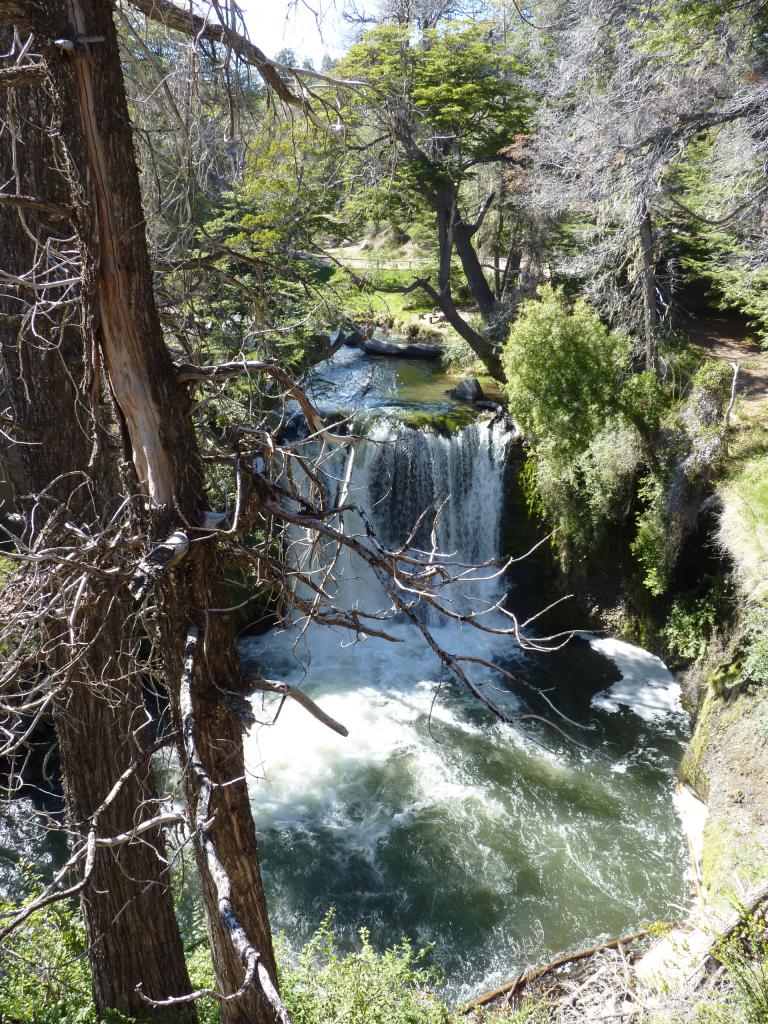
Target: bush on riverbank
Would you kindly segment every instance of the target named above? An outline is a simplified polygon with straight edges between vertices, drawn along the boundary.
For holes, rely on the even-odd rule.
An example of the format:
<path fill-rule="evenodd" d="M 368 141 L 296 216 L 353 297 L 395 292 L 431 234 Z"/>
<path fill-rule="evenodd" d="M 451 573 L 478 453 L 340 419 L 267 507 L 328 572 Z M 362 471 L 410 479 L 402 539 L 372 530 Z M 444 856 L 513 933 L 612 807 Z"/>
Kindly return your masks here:
<path fill-rule="evenodd" d="M 503 354 L 511 412 L 526 434 L 531 462 L 526 481 L 530 507 L 555 530 L 555 544 L 564 563 L 598 543 L 607 523 L 623 519 L 641 454 L 642 442 L 636 427 L 622 416 L 621 399 L 629 350 L 628 339 L 610 332 L 583 298 L 570 307 L 563 293 L 548 287 L 540 289 L 539 298 L 523 303 Z"/>
<path fill-rule="evenodd" d="M 612 526 L 625 528 L 624 546 L 633 553 L 646 589 L 656 597 L 668 589 L 683 540 L 695 523 L 725 450 L 731 371 L 728 366 L 707 360 L 693 373 L 681 398 L 681 376 L 671 372 L 664 381 L 651 372 L 631 372 L 629 340 L 609 330 L 583 298 L 570 305 L 563 292 L 547 287 L 522 306 L 503 354 L 511 414 L 520 422 L 528 442 L 531 465 L 526 477 L 529 505 L 554 531 L 554 542 L 564 566 L 596 554 Z M 673 336 L 671 365 L 682 366 L 679 337 Z"/>
<path fill-rule="evenodd" d="M 452 1014 L 434 992 L 435 974 L 426 964 L 428 950 L 415 951 L 406 940 L 379 954 L 371 945 L 366 931 L 361 928 L 359 949 L 346 955 L 339 949 L 330 914 L 310 942 L 295 956 L 282 938 L 276 944 L 282 994 L 295 1024 L 329 1024 L 342 1020 L 347 1024 L 447 1024 Z M 31 1024 L 96 1024 L 97 1017 L 92 1003 L 85 931 L 76 901 L 64 901 L 35 914 L 0 946 L 0 1021 L 16 1020 Z M 189 963 L 193 987 L 215 987 L 208 947 L 202 943 L 190 952 Z M 198 1002 L 199 1024 L 217 1024 L 219 1016 L 215 1001 L 203 999 Z M 0 900 L 0 922 L 19 910 L 13 902 Z M 30 897 L 40 892 L 41 884 L 29 875 Z M 511 1024 L 525 1024 L 530 1017 L 510 1018 Z M 116 1015 L 109 1020 L 129 1024 L 124 1017 Z"/>
<path fill-rule="evenodd" d="M 276 945 L 283 997 L 295 1024 L 475 1024 L 555 1024 L 562 1019 L 560 1005 L 537 997 L 515 1009 L 496 1005 L 465 1016 L 453 1014 L 434 992 L 435 974 L 426 964 L 427 950 L 415 951 L 406 940 L 381 953 L 374 950 L 363 928 L 357 950 L 346 954 L 340 950 L 330 914 L 310 942 L 296 954 L 279 938 Z M 91 998 L 84 926 L 75 900 L 51 906 L 31 918 L 0 947 L 0 1021 L 22 1021 L 26 1024 L 98 1024 Z M 647 1024 L 682 1024 L 683 1019 L 704 1024 L 766 1024 L 768 1007 L 768 937 L 764 920 L 752 916 L 736 934 L 718 947 L 717 956 L 725 968 L 725 981 L 716 997 L 692 1008 L 691 1016 L 671 1016 L 662 1008 Z M 189 954 L 190 975 L 194 987 L 214 987 L 209 951 L 202 944 Z M 218 1008 L 214 1001 L 203 999 L 197 1003 L 199 1024 L 219 1024 Z M 0 900 L 0 920 L 17 908 Z M 112 1024 L 133 1024 L 117 1013 L 106 1018 Z"/>

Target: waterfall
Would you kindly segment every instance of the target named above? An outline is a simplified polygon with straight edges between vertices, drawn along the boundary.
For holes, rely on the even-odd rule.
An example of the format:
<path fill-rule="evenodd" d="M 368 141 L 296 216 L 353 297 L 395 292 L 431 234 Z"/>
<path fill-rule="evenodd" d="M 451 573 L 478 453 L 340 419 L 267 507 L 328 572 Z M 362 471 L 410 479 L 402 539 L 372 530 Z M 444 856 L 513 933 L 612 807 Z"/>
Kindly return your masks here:
<path fill-rule="evenodd" d="M 362 558 L 294 529 L 288 554 L 297 569 L 315 574 L 335 605 L 385 613 L 388 640 L 321 626 L 304 618 L 242 643 L 242 658 L 269 677 L 301 686 L 350 733 L 342 739 L 293 703 L 253 702 L 258 725 L 245 740 L 271 920 L 296 944 L 306 941 L 332 906 L 343 942 L 354 948 L 357 928 L 365 925 L 380 950 L 407 936 L 417 945 L 434 944 L 433 958 L 446 973 L 445 996 L 465 999 L 561 949 L 588 945 L 606 934 L 623 934 L 644 921 L 668 917 L 670 903 L 683 899 L 685 854 L 671 800 L 685 727 L 678 720 L 635 714 L 626 709 L 627 693 L 608 689 L 632 670 L 632 696 L 658 668 L 633 647 L 599 653 L 580 641 L 556 655 L 540 657 L 521 651 L 512 639 L 480 631 L 465 622 L 429 614 L 429 630 L 443 649 L 475 658 L 473 679 L 510 713 L 532 710 L 521 693 L 503 682 L 480 663 L 497 663 L 535 686 L 546 687 L 574 718 L 593 726 L 579 738 L 590 747 L 558 749 L 559 741 L 540 731 L 551 752 L 529 742 L 525 733 L 499 724 L 447 674 L 412 622 L 393 613 L 389 598 Z M 437 551 L 456 562 L 475 565 L 499 558 L 504 505 L 504 464 L 511 438 L 503 424 L 475 423 L 450 436 L 410 428 L 392 418 L 377 421 L 366 437 L 328 457 L 322 469 L 329 507 L 344 501 L 364 509 L 383 545 L 396 549 L 406 541 L 422 512 L 432 509 L 412 539 L 412 548 Z M 498 603 L 505 582 L 489 568 L 486 582 L 450 585 L 452 607 L 477 609 Z M 343 530 L 367 543 L 363 521 L 353 512 L 344 513 Z M 491 610 L 488 622 L 509 625 L 499 610 Z M 333 561 L 334 582 L 319 573 Z"/>
<path fill-rule="evenodd" d="M 454 434 L 447 435 L 384 424 L 375 429 L 368 444 L 360 476 L 361 500 L 372 511 L 374 523 L 383 542 L 393 548 L 403 544 L 425 509 L 442 505 L 435 533 L 438 549 L 466 564 L 479 564 L 498 558 L 501 519 L 503 508 L 503 479 L 505 456 L 511 435 L 503 423 L 474 423 Z M 412 545 L 423 550 L 431 547 L 430 536 L 435 517 L 434 512 L 420 525 Z"/>
<path fill-rule="evenodd" d="M 437 557 L 447 565 L 479 566 L 499 558 L 504 494 L 505 457 L 512 435 L 503 422 L 476 422 L 451 435 L 411 428 L 392 421 L 381 421 L 372 427 L 367 438 L 355 442 L 353 471 L 349 474 L 345 465 L 350 453 L 341 450 L 325 464 L 321 474 L 330 503 L 355 504 L 366 512 L 380 542 L 392 551 L 400 548 L 410 540 L 410 548 L 425 552 L 436 548 Z M 343 552 L 338 556 L 332 543 L 318 544 L 303 530 L 293 530 L 290 556 L 296 568 L 317 574 L 334 558 L 334 579 L 325 584 L 341 605 L 370 611 L 382 610 L 389 601 L 367 564 L 355 553 Z M 501 584 L 497 570 L 489 568 L 472 575 L 472 582 L 448 586 L 441 595 L 463 610 L 481 609 L 497 602 Z M 344 531 L 365 540 L 364 525 L 356 513 L 345 513 Z M 421 608 L 418 613 L 434 618 Z"/>

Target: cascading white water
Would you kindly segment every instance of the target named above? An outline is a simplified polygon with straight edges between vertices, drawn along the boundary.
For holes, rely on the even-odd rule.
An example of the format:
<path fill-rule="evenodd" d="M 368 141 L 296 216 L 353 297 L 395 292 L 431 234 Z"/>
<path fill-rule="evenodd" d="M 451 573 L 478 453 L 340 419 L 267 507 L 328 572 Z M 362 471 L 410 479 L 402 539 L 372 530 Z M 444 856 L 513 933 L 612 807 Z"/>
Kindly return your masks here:
<path fill-rule="evenodd" d="M 499 558 L 505 458 L 512 435 L 503 421 L 474 423 L 452 435 L 411 428 L 382 420 L 372 427 L 366 439 L 356 444 L 352 473 L 346 474 L 346 450 L 324 464 L 325 487 L 334 504 L 343 498 L 345 504 L 354 504 L 365 510 L 382 544 L 394 550 L 409 542 L 412 548 L 424 551 L 436 550 L 436 557 L 450 566 L 480 566 Z M 373 611 L 389 603 L 384 591 L 359 557 L 343 551 L 335 564 L 334 579 L 325 584 L 343 605 Z M 440 596 L 462 610 L 481 610 L 497 601 L 501 585 L 500 575 L 491 567 L 469 574 L 471 581 L 454 585 Z M 293 558 L 298 568 L 320 571 L 333 545 L 309 545 L 303 531 L 293 530 Z M 364 523 L 352 512 L 344 514 L 344 531 L 365 539 Z M 426 608 L 419 612 L 428 619 Z"/>
<path fill-rule="evenodd" d="M 253 729 L 246 748 L 254 780 L 252 793 L 273 920 L 295 943 L 305 940 L 332 906 L 342 935 L 352 944 L 357 926 L 366 925 L 380 948 L 407 936 L 419 944 L 435 943 L 434 958 L 446 973 L 445 995 L 460 998 L 513 974 L 531 960 L 666 916 L 670 902 L 683 898 L 685 857 L 671 801 L 684 726 L 679 716 L 637 716 L 625 706 L 631 698 L 594 699 L 622 678 L 616 664 L 630 657 L 639 688 L 665 690 L 659 708 L 674 708 L 674 683 L 657 660 L 637 649 L 593 651 L 582 640 L 555 656 L 522 653 L 510 639 L 481 633 L 465 624 L 430 617 L 429 628 L 445 649 L 499 663 L 534 685 L 548 688 L 568 713 L 593 727 L 578 737 L 586 746 L 564 749 L 559 737 L 537 730 L 550 753 L 518 731 L 497 723 L 445 673 L 414 625 L 395 616 L 386 626 L 397 642 L 360 638 L 305 622 L 244 642 L 243 657 L 258 663 L 266 675 L 299 684 L 351 732 L 344 740 L 289 702 L 274 725 Z M 389 421 L 376 424 L 356 451 L 347 497 L 367 510 L 384 544 L 402 545 L 423 510 L 450 493 L 434 527 L 438 550 L 464 563 L 486 562 L 499 556 L 507 433 L 502 425 L 474 424 L 451 436 L 414 430 Z M 389 604 L 365 564 L 353 557 L 340 562 L 337 601 L 371 611 Z M 477 607 L 498 601 L 503 584 L 487 569 L 488 583 L 453 588 L 454 604 Z M 478 679 L 508 711 L 526 710 L 524 698 L 487 673 Z M 328 487 L 344 488 L 344 458 L 327 466 Z M 431 548 L 429 518 L 413 540 L 415 547 Z M 362 523 L 347 513 L 344 529 L 363 536 Z M 277 705 L 257 705 L 257 718 L 270 722 Z"/>
<path fill-rule="evenodd" d="M 383 542 L 393 547 L 404 543 L 424 510 L 435 505 L 441 505 L 436 531 L 437 547 L 467 564 L 481 564 L 498 557 L 503 495 L 504 462 L 511 435 L 503 421 L 492 424 L 475 423 L 452 435 L 382 424 L 371 432 L 372 444 L 367 445 L 362 474 L 361 498 L 364 506 L 372 510 L 375 524 Z M 413 542 L 416 547 L 428 550 L 434 516 L 429 516 L 417 532 Z"/>

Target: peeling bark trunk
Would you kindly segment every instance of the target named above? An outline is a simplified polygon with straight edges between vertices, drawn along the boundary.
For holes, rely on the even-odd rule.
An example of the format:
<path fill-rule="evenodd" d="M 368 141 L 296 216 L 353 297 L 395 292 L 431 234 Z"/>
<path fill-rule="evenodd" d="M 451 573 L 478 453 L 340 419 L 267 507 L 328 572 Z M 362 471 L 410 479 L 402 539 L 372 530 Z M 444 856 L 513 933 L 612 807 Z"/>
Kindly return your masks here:
<path fill-rule="evenodd" d="M 138 984 L 149 997 L 162 998 L 170 988 L 179 992 L 190 992 L 183 947 L 175 915 L 162 833 L 154 829 L 135 841 L 113 849 L 98 849 L 93 874 L 80 899 L 89 943 L 94 1001 L 99 1013 L 114 1008 L 135 1017 L 157 1016 L 136 991 Z M 87 831 L 87 821 L 131 762 L 136 751 L 131 739 L 136 729 L 147 721 L 138 683 L 128 684 L 127 694 L 115 688 L 94 692 L 100 674 L 126 682 L 120 675 L 119 653 L 126 609 L 115 601 L 108 612 L 103 607 L 112 597 L 105 595 L 91 607 L 107 613 L 96 625 L 100 632 L 98 654 L 114 644 L 114 663 L 93 664 L 87 676 L 70 687 L 56 706 L 55 720 L 69 821 L 78 823 L 81 836 Z M 148 761 L 100 819 L 100 832 L 107 837 L 124 833 L 158 809 Z M 191 1023 L 197 1019 L 193 1005 L 182 1008 L 176 1019 Z"/>
<path fill-rule="evenodd" d="M 205 506 L 203 478 L 186 386 L 180 386 L 164 343 L 153 295 L 138 176 L 110 0 L 42 0 L 33 6 L 13 0 L 0 0 L 0 9 L 45 38 L 99 40 L 79 43 L 67 55 L 53 45 L 46 48 L 46 64 L 60 110 L 60 135 L 68 154 L 73 206 L 80 211 L 95 207 L 97 223 L 93 267 L 100 298 L 99 340 L 109 382 L 131 449 L 130 454 L 141 489 L 149 504 L 148 542 L 164 538 L 176 524 L 197 523 Z M 244 776 L 242 721 L 221 699 L 242 686 L 233 628 L 229 619 L 206 611 L 225 604 L 218 591 L 223 575 L 214 539 L 196 545 L 163 585 L 157 585 L 164 664 L 173 713 L 180 724 L 179 689 L 184 659 L 184 638 L 189 621 L 198 626 L 203 654 L 194 672 L 192 695 L 202 767 L 214 781 L 215 822 L 211 832 L 235 893 L 234 909 L 250 940 L 275 981 L 274 960 L 265 900 L 259 875 L 255 832 Z M 224 994 L 239 989 L 243 979 L 243 964 L 227 932 L 198 837 L 197 850 L 216 977 Z M 272 1022 L 276 1014 L 253 986 L 238 1001 L 221 1005 L 223 1024 Z M 196 773 L 186 770 L 186 754 L 182 743 L 180 751 L 188 804 L 193 810 L 200 796 Z"/>
<path fill-rule="evenodd" d="M 0 318 L 0 346 L 16 421 L 42 438 L 40 444 L 21 446 L 26 488 L 37 494 L 47 488 L 50 496 L 65 505 L 68 516 L 91 522 L 118 500 L 119 484 L 107 433 L 93 423 L 80 389 L 95 368 L 87 366 L 94 339 L 76 325 L 62 328 L 43 319 L 34 338 L 24 331 L 22 321 Z M 140 982 L 151 995 L 163 995 L 169 985 L 189 992 L 189 980 L 170 890 L 162 834 L 147 831 L 138 842 L 96 852 L 93 874 L 80 899 L 88 938 L 94 998 L 97 1010 L 117 1009 L 130 1016 L 147 1013 L 135 988 Z M 138 752 L 134 736 L 146 719 L 139 680 L 125 669 L 124 619 L 130 612 L 119 592 L 89 585 L 82 590 L 80 604 L 94 624 L 89 636 L 87 657 L 80 658 L 55 703 L 54 713 L 69 826 L 74 835 L 83 835 L 93 814 Z M 0 178 L 10 181 L 16 167 L 33 193 L 56 198 L 63 192 L 64 180 L 55 172 L 51 141 L 45 131 L 51 103 L 41 87 L 26 86 L 0 100 L 3 116 L 21 128 L 16 148 L 6 140 L 0 155 Z M 99 825 L 102 837 L 124 833 L 156 813 L 156 799 L 148 758 L 106 811 Z M 32 226 L 45 238 L 44 214 L 20 214 L 15 209 L 1 208 L 0 233 L 5 245 L 4 270 L 24 274 L 34 259 L 34 245 L 25 226 Z M 61 536 L 57 505 L 52 519 L 45 521 L 51 506 L 38 506 L 38 529 L 49 532 L 48 543 L 71 542 L 71 536 Z M 20 305 L 7 295 L 0 297 L 0 312 L 12 317 Z M 65 627 L 59 619 L 40 626 L 57 637 Z M 84 325 L 92 323 L 84 293 Z M 62 224 L 52 221 L 51 232 L 60 237 Z M 193 1009 L 179 1019 L 195 1021 Z M 92 382 L 94 393 L 101 387 L 97 378 Z M 93 449 L 96 435 L 102 449 Z M 86 471 L 90 485 L 82 486 Z"/>

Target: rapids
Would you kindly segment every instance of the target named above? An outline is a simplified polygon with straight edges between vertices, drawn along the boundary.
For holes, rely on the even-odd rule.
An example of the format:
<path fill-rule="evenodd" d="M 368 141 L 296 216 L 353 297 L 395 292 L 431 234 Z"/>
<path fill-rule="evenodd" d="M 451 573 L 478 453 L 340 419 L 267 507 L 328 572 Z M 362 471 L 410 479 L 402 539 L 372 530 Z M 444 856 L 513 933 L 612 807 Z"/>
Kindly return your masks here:
<path fill-rule="evenodd" d="M 278 711 L 275 702 L 254 702 L 258 720 L 246 744 L 263 869 L 274 926 L 296 944 L 305 941 L 332 907 L 342 939 L 352 947 L 357 927 L 365 926 L 382 949 L 406 936 L 419 946 L 433 944 L 432 959 L 443 973 L 445 998 L 460 1000 L 517 973 L 529 963 L 675 913 L 687 896 L 686 856 L 672 796 L 687 726 L 676 683 L 658 658 L 607 638 L 578 637 L 557 653 L 524 652 L 510 638 L 484 634 L 460 622 L 440 620 L 432 610 L 426 618 L 434 635 L 445 648 L 492 660 L 548 694 L 581 728 L 566 727 L 581 745 L 572 746 L 538 723 L 500 724 L 444 672 L 414 625 L 394 619 L 389 628 L 401 642 L 355 638 L 317 625 L 288 627 L 242 642 L 242 657 L 271 677 L 299 684 L 350 731 L 346 739 L 331 732 L 290 701 Z M 313 394 L 325 413 L 355 414 L 369 437 L 357 446 L 349 497 L 367 509 L 384 544 L 402 544 L 424 507 L 447 496 L 435 529 L 439 549 L 474 564 L 498 557 L 504 504 L 505 454 L 511 439 L 503 426 L 476 422 L 449 436 L 403 425 L 411 412 L 442 414 L 453 406 L 444 396 L 445 382 L 430 364 L 395 363 L 344 350 L 320 371 Z M 372 611 L 387 606 L 383 591 L 365 565 L 349 558 L 339 564 L 338 599 Z M 453 605 L 466 610 L 492 606 L 511 587 L 506 603 L 514 609 L 515 577 L 454 587 Z M 542 704 L 528 692 L 484 671 L 477 679 L 506 711 L 541 711 Z M 430 522 L 413 538 L 416 547 L 429 547 Z M 338 486 L 340 472 L 328 471 L 328 487 Z M 509 625 L 499 611 L 490 611 L 492 623 Z"/>

